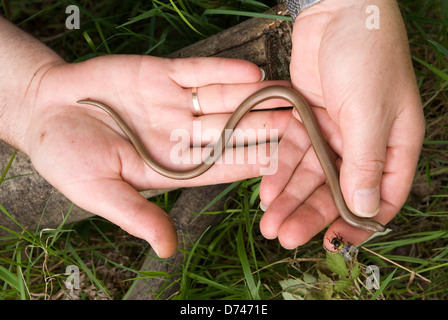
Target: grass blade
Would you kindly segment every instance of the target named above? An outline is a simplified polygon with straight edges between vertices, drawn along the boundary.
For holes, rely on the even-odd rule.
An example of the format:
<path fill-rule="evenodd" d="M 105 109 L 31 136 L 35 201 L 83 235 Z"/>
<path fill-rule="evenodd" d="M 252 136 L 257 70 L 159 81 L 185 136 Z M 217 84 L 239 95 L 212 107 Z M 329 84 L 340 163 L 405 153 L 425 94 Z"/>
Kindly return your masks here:
<path fill-rule="evenodd" d="M 394 275 L 397 270 L 398 269 L 394 269 L 389 275 L 381 284 L 379 289 L 375 291 L 376 292 L 372 295 L 371 300 L 375 300 L 378 299 L 379 295 L 383 292 L 392 279 Z"/>
<path fill-rule="evenodd" d="M 203 14 L 206 15 L 228 15 L 243 16 L 255 18 L 274 19 L 288 21 L 292 21 L 292 17 L 272 14 L 270 14 L 253 12 L 239 11 L 234 10 L 218 9 L 206 9 Z"/>
<path fill-rule="evenodd" d="M 0 178 L 0 185 L 3 182 L 6 175 L 9 169 L 10 168 L 15 157 L 17 152 L 17 150 L 14 150 L 13 154 L 11 155 L 10 159 L 3 172 Z"/>
<path fill-rule="evenodd" d="M 426 40 L 438 49 L 438 50 L 446 56 L 448 56 L 448 49 L 447 49 L 435 41 L 431 40 L 432 39 L 428 39 Z"/>
<path fill-rule="evenodd" d="M 180 11 L 172 0 L 170 0 L 170 2 L 172 5 L 174 9 L 178 14 L 183 21 L 194 31 L 198 34 L 204 37 L 206 37 L 206 36 L 196 29 L 188 20 L 184 15 L 181 10 Z"/>
<path fill-rule="evenodd" d="M 94 43 L 93 42 L 93 41 L 87 32 L 88 31 L 84 31 L 83 34 L 84 37 L 86 41 L 92 50 L 95 54 L 96 55 L 98 55 L 98 52 L 96 47 Z"/>
<path fill-rule="evenodd" d="M 85 272 L 90 280 L 94 283 L 97 288 L 103 292 L 109 297 L 110 297 L 110 293 L 109 292 L 90 270 L 84 263 L 73 247 L 69 241 L 67 244 L 69 250 L 75 259 L 77 263 L 79 268 Z"/>
<path fill-rule="evenodd" d="M 19 290 L 20 289 L 19 280 L 17 276 L 18 275 L 16 275 L 4 267 L 0 265 L 0 279 L 13 288 L 17 290 Z"/>
<path fill-rule="evenodd" d="M 246 248 L 245 248 L 241 225 L 239 226 L 237 237 L 237 248 L 238 254 L 241 264 L 250 295 L 252 299 L 261 300 L 258 292 L 258 287 L 255 282 L 249 263 L 246 252 Z"/>
<path fill-rule="evenodd" d="M 186 272 L 186 276 L 187 276 L 201 283 L 206 284 L 213 287 L 233 295 L 240 295 L 241 293 L 240 291 L 234 288 L 224 285 L 221 284 L 209 279 L 194 273 L 190 272 Z"/>
<path fill-rule="evenodd" d="M 413 59 L 421 64 L 438 76 L 446 82 L 448 82 L 448 74 L 441 70 L 437 68 L 417 57 L 413 56 Z"/>

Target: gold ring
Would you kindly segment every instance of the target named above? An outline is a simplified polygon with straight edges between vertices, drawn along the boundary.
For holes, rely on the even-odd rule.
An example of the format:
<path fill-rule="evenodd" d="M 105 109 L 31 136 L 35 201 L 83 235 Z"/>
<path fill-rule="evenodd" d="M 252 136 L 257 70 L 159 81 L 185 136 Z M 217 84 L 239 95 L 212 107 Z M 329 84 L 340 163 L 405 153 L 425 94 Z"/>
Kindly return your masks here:
<path fill-rule="evenodd" d="M 200 107 L 198 97 L 198 89 L 197 87 L 193 87 L 192 90 L 192 91 L 193 110 L 192 110 L 195 117 L 204 115 Z"/>

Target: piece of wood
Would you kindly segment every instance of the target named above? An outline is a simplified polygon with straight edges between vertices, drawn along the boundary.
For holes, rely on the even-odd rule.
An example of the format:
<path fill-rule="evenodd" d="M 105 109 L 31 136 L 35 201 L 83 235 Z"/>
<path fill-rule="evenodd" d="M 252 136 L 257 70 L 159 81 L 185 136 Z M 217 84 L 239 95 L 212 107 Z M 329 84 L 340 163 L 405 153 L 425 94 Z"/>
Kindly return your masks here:
<path fill-rule="evenodd" d="M 46 228 L 57 228 L 64 220 L 67 215 L 66 223 L 78 221 L 92 216 L 93 214 L 78 207 L 42 178 L 34 168 L 31 161 L 27 155 L 18 151 L 3 181 L 0 186 L 0 205 L 22 226 L 32 231 L 39 230 Z M 14 148 L 0 140 L 0 168 L 5 169 L 11 157 L 14 153 Z M 22 231 L 20 227 L 4 213 L 0 212 L 0 225 L 15 231 Z M 164 193 L 169 190 L 149 190 L 140 193 L 145 197 L 149 198 Z M 0 229 L 0 236 L 10 235 L 5 229 Z"/>
<path fill-rule="evenodd" d="M 284 20 L 256 18 L 252 18 L 235 26 L 180 50 L 169 55 L 170 58 L 197 57 L 222 57 L 243 59 L 255 63 L 266 71 L 267 79 L 278 80 L 289 79 L 289 69 L 291 53 L 291 43 L 292 23 Z M 267 13 L 274 14 L 284 15 L 286 8 L 284 4 L 280 4 Z"/>

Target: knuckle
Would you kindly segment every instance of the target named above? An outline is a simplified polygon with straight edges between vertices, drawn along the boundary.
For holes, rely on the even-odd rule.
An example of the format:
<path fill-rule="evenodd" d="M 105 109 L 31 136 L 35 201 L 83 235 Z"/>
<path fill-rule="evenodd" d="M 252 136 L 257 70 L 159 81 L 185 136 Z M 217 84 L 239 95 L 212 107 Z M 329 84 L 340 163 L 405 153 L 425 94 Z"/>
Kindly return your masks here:
<path fill-rule="evenodd" d="M 383 173 L 384 167 L 385 164 L 383 160 L 375 159 L 360 159 L 354 162 L 357 171 L 359 172 L 366 175 L 366 176 L 379 175 Z"/>

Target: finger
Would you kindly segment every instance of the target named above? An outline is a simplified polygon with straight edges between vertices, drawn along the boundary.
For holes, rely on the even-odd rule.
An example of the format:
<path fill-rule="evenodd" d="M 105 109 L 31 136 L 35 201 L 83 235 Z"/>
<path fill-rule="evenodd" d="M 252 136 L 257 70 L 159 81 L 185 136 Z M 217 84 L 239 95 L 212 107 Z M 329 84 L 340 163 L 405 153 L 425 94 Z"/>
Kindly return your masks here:
<path fill-rule="evenodd" d="M 263 177 L 260 189 L 260 197 L 263 205 L 269 205 L 281 192 L 288 182 L 299 162 L 302 161 L 303 154 L 307 151 L 311 144 L 308 134 L 302 124 L 299 116 L 292 113 L 299 120 L 292 119 L 279 145 L 279 169 L 277 175 Z M 329 144 L 332 145 L 337 144 L 338 138 L 338 128 L 330 118 L 325 109 L 321 108 L 314 108 L 314 112 L 319 126 L 322 130 L 323 136 L 330 137 Z M 319 174 L 323 174 L 321 169 Z"/>
<path fill-rule="evenodd" d="M 396 124 L 390 135 L 386 156 L 386 161 L 383 173 L 380 187 L 381 195 L 380 211 L 374 218 L 381 223 L 385 224 L 393 218 L 402 206 L 406 199 L 411 187 L 420 148 L 418 141 L 423 140 L 423 124 L 418 124 L 419 115 L 415 115 L 403 123 L 410 130 L 403 130 L 400 124 Z M 337 219 L 331 226 L 327 232 L 328 238 L 335 232 L 342 235 L 344 239 L 352 244 L 357 245 L 368 239 L 371 235 L 371 233 L 350 226 L 341 219 Z M 324 244 L 330 251 L 332 246 L 325 242 Z M 405 139 L 410 136 L 414 139 Z"/>
<path fill-rule="evenodd" d="M 346 241 L 353 245 L 357 246 L 367 240 L 373 234 L 367 231 L 356 228 L 352 226 L 345 222 L 342 218 L 337 218 L 331 225 L 326 232 L 323 244 L 327 250 L 331 251 L 335 251 L 329 240 L 333 238 L 335 234 L 342 236 L 344 241 Z M 381 209 L 377 216 L 373 219 L 380 222 L 380 223 L 385 224 L 389 221 L 395 216 L 397 208 L 393 205 L 385 201 L 381 201 Z"/>
<path fill-rule="evenodd" d="M 278 233 L 278 239 L 282 246 L 287 249 L 293 249 L 306 243 L 313 237 L 329 225 L 338 215 L 338 213 L 332 200 L 331 192 L 327 184 L 325 184 L 315 190 L 311 196 L 306 201 L 303 205 L 302 205 L 290 215 L 287 218 L 280 227 Z"/>
<path fill-rule="evenodd" d="M 233 84 L 238 83 L 250 83 L 259 82 L 262 78 L 263 73 L 259 67 L 252 63 L 244 60 L 212 57 L 199 57 L 191 58 L 175 59 L 171 61 L 169 75 L 179 86 L 187 88 L 196 87 L 200 87 L 212 84 L 223 83 Z"/>
<path fill-rule="evenodd" d="M 390 204 L 394 204 L 397 208 L 396 213 L 402 207 L 409 193 L 411 187 L 422 146 L 425 130 L 425 123 L 420 102 L 416 99 L 418 101 L 415 108 L 408 108 L 401 113 L 399 118 L 395 122 L 390 134 L 386 156 L 386 162 L 381 187 L 381 198 Z M 411 102 L 406 105 L 410 106 Z"/>
<path fill-rule="evenodd" d="M 260 222 L 260 229 L 263 235 L 269 239 L 273 239 L 279 236 L 281 227 L 297 209 L 301 207 L 314 192 L 318 188 L 325 182 L 325 178 L 319 164 L 316 156 L 312 149 L 308 149 L 303 159 L 295 170 L 287 184 L 278 197 L 269 205 Z"/>
<path fill-rule="evenodd" d="M 205 115 L 217 113 L 231 113 L 235 111 L 245 99 L 255 92 L 267 86 L 277 85 L 290 86 L 290 81 L 264 81 L 247 84 L 216 84 L 200 87 L 198 87 L 197 92 L 198 101 L 202 112 Z M 270 99 L 261 103 L 254 107 L 254 110 L 277 108 L 278 107 L 290 106 L 290 103 L 281 99 Z M 186 94 L 191 101 L 191 107 L 193 102 L 190 89 L 186 89 Z"/>
<path fill-rule="evenodd" d="M 82 186 L 74 185 L 72 187 L 76 193 L 76 199 L 73 199 L 78 205 L 89 211 L 97 214 L 116 224 L 129 233 L 137 237 L 144 239 L 149 242 L 152 247 L 160 257 L 165 258 L 174 254 L 177 248 L 177 235 L 170 217 L 160 208 L 143 197 L 127 183 L 121 180 L 101 180 L 99 181 L 89 181 L 88 184 L 84 182 Z"/>
<path fill-rule="evenodd" d="M 172 130 L 168 137 L 163 138 L 164 142 L 159 139 L 158 145 L 148 146 L 147 150 L 157 150 L 157 152 L 150 152 L 151 156 L 158 162 L 170 169 L 179 171 L 191 169 L 202 163 L 210 153 L 211 149 L 215 147 L 221 137 L 225 124 L 230 116 L 227 115 L 214 115 L 212 116 L 202 117 L 202 120 L 194 121 L 190 128 L 177 128 Z M 292 116 L 289 110 L 282 111 L 264 111 L 249 113 L 238 125 L 236 129 L 225 131 L 225 136 L 228 140 L 226 144 L 226 150 L 224 154 L 225 159 L 232 153 L 232 148 L 237 147 L 233 154 L 240 154 L 240 152 L 258 155 L 264 154 L 262 148 L 267 148 L 263 144 L 267 142 L 271 142 L 276 144 L 286 129 L 286 124 Z M 130 173 L 131 178 L 136 171 L 135 167 L 132 165 L 129 170 L 122 170 Z M 244 165 L 257 164 L 255 161 L 244 162 L 239 162 Z M 252 149 L 245 149 L 240 147 L 253 145 Z M 217 160 L 222 161 L 221 157 L 216 155 Z M 230 162 L 226 161 L 223 164 L 230 164 Z M 268 151 L 271 146 L 267 146 Z M 253 149 L 253 153 L 249 152 Z"/>
<path fill-rule="evenodd" d="M 191 179 L 185 180 L 175 180 L 158 176 L 158 186 L 163 188 L 172 187 L 189 187 L 203 185 L 209 185 L 219 183 L 226 183 L 249 178 L 258 177 L 264 174 L 268 174 L 277 170 L 277 163 L 270 161 L 272 154 L 276 152 L 277 146 L 276 142 L 263 144 L 252 145 L 242 148 L 226 148 L 223 154 L 213 160 L 213 165 L 204 173 Z M 177 159 L 174 159 L 178 164 L 173 168 L 180 171 L 192 169 L 204 162 L 210 154 L 213 148 L 211 147 L 188 149 L 176 154 Z M 154 177 L 148 177 L 148 181 L 154 180 L 156 173 L 152 172 Z"/>
<path fill-rule="evenodd" d="M 392 120 L 389 114 L 377 106 L 367 109 L 371 111 L 368 115 L 357 114 L 353 109 L 348 112 L 341 111 L 340 120 L 343 147 L 342 156 L 341 176 L 340 178 L 342 191 L 348 207 L 357 215 L 363 217 L 370 217 L 374 216 L 379 212 L 380 204 L 380 184 L 384 168 L 387 144 Z M 361 123 L 361 119 L 365 119 Z"/>
<path fill-rule="evenodd" d="M 268 207 L 281 193 L 287 185 L 290 179 L 293 175 L 296 168 L 302 159 L 305 153 L 310 148 L 310 140 L 303 126 L 295 119 L 291 119 L 287 129 L 284 134 L 279 144 L 278 160 L 279 168 L 276 174 L 263 177 L 260 187 L 260 196 L 261 202 Z"/>
<path fill-rule="evenodd" d="M 287 125 L 291 118 L 291 110 L 278 110 L 276 111 L 264 111 L 250 112 L 242 118 L 234 130 L 226 129 L 231 138 L 228 145 L 242 146 L 257 143 L 257 141 L 265 142 L 269 141 L 273 138 L 277 139 L 282 137 L 286 130 Z M 208 115 L 200 118 L 200 120 L 194 120 L 187 135 L 191 138 L 190 145 L 199 146 L 203 146 L 215 144 L 218 140 L 226 124 L 230 117 L 228 114 L 218 114 L 214 115 Z"/>
<path fill-rule="evenodd" d="M 184 180 L 180 180 L 166 177 L 160 174 L 148 165 L 144 161 L 138 154 L 133 146 L 128 142 L 121 146 L 120 159 L 127 159 L 121 161 L 122 165 L 120 175 L 134 187 L 139 190 L 150 188 L 170 188 L 232 182 L 238 180 L 255 177 L 266 174 L 270 174 L 277 170 L 277 164 L 271 160 L 271 156 L 276 153 L 278 142 L 278 132 L 276 128 L 272 130 L 261 130 L 264 132 L 256 132 L 252 129 L 248 134 L 243 131 L 235 130 L 236 136 L 230 135 L 230 139 L 223 153 L 211 158 L 212 164 L 208 171 L 194 178 Z M 192 138 L 187 130 L 178 130 L 167 139 L 167 143 L 160 144 L 156 152 L 150 154 L 156 162 L 168 169 L 179 172 L 194 169 L 207 160 L 221 135 L 221 130 L 215 130 L 213 136 L 208 136 L 206 131 L 204 136 L 197 139 L 204 141 L 211 140 L 209 144 L 202 145 L 201 141 L 196 145 L 190 143 Z M 244 142 L 256 140 L 257 144 L 248 144 Z M 201 136 L 201 130 L 199 126 L 197 134 L 192 133 L 197 136 Z M 242 145 L 246 147 L 237 147 Z"/>

